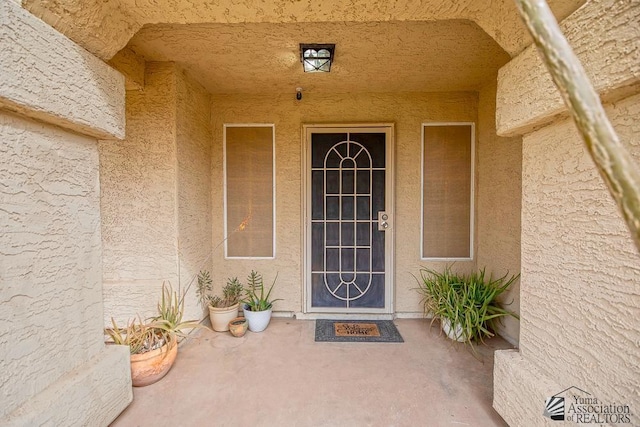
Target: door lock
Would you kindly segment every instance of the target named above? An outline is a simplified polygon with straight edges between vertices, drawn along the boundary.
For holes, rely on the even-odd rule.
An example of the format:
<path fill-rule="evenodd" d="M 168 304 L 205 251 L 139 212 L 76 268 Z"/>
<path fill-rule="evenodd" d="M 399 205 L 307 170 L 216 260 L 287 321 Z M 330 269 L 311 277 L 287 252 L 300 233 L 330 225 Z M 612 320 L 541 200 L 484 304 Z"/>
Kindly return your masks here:
<path fill-rule="evenodd" d="M 385 231 L 389 229 L 390 229 L 389 216 L 385 211 L 379 211 L 378 214 L 378 230 L 381 231 Z"/>

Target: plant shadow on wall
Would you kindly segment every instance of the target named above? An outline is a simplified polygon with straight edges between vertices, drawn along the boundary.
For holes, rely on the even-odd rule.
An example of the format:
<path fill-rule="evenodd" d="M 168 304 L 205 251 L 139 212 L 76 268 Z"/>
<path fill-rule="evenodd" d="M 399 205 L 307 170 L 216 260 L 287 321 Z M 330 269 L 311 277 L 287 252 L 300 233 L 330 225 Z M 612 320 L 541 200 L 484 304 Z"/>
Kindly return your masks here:
<path fill-rule="evenodd" d="M 508 278 L 508 272 L 502 277 L 494 279 L 491 274 L 487 280 L 485 273 L 485 268 L 469 274 L 452 273 L 451 266 L 445 266 L 443 273 L 427 268 L 420 269 L 420 278 L 416 277 L 418 284 L 417 290 L 422 296 L 421 302 L 425 317 L 432 317 L 431 324 L 439 319 L 442 330 L 451 340 L 467 344 L 475 356 L 478 356 L 474 344 L 485 344 L 484 339 L 495 335 L 495 324 L 507 315 L 519 319 L 517 314 L 500 306 L 497 301 L 497 297 L 506 291 L 519 278 L 519 274 Z"/>
<path fill-rule="evenodd" d="M 165 376 L 171 368 L 177 355 L 178 347 L 178 339 L 187 337 L 185 331 L 203 327 L 197 320 L 183 321 L 184 305 L 184 292 L 174 291 L 170 284 L 163 283 L 161 298 L 157 305 L 157 315 L 144 320 L 139 315 L 137 319 L 132 320 L 123 328 L 119 327 L 111 317 L 112 328 L 105 328 L 105 333 L 109 338 L 106 344 L 125 345 L 129 347 L 132 382 L 132 386 L 141 387 L 155 383 Z"/>

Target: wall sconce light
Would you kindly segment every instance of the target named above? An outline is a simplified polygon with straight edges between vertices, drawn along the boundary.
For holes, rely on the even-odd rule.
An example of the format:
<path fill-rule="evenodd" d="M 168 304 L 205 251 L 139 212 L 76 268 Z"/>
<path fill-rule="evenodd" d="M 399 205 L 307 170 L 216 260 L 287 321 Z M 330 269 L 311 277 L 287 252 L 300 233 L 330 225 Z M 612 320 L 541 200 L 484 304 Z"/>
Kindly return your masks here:
<path fill-rule="evenodd" d="M 332 61 L 333 63 L 335 48 L 335 44 L 304 44 L 300 43 L 300 55 L 303 66 L 304 72 L 330 72 Z"/>

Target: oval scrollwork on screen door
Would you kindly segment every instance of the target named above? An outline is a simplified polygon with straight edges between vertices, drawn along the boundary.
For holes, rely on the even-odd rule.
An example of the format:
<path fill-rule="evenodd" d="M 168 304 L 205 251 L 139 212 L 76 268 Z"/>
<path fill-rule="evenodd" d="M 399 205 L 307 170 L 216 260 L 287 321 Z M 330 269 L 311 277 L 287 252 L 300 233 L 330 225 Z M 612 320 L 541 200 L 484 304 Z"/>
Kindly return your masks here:
<path fill-rule="evenodd" d="M 358 299 L 365 295 L 371 286 L 372 280 L 371 268 L 372 262 L 372 237 L 371 226 L 373 219 L 371 202 L 372 192 L 371 188 L 373 167 L 371 155 L 363 145 L 354 141 L 342 141 L 330 148 L 324 158 L 324 237 L 327 242 L 327 229 L 332 226 L 338 229 L 337 245 L 326 245 L 324 257 L 324 285 L 332 296 L 348 303 Z M 328 269 L 327 259 L 338 256 L 333 264 L 339 268 Z M 337 189 L 335 182 L 330 182 L 329 173 L 337 174 Z M 363 174 L 368 174 L 365 180 L 358 180 Z M 360 228 L 358 224 L 367 226 Z"/>

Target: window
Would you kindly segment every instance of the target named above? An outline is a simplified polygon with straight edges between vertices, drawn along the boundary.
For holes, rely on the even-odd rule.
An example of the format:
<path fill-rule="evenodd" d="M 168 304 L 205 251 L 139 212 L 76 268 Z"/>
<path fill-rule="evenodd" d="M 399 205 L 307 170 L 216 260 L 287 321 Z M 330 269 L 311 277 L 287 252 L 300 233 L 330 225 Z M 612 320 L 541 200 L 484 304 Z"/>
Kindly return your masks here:
<path fill-rule="evenodd" d="M 474 147 L 475 125 L 471 123 L 425 123 L 422 129 L 422 259 L 439 260 L 473 259 L 473 216 L 474 168 Z"/>
<path fill-rule="evenodd" d="M 275 129 L 273 124 L 225 124 L 224 129 L 224 187 L 225 219 L 225 258 L 275 258 Z"/>

